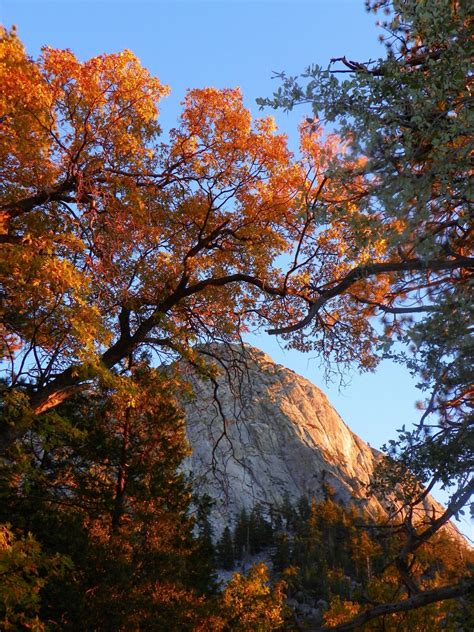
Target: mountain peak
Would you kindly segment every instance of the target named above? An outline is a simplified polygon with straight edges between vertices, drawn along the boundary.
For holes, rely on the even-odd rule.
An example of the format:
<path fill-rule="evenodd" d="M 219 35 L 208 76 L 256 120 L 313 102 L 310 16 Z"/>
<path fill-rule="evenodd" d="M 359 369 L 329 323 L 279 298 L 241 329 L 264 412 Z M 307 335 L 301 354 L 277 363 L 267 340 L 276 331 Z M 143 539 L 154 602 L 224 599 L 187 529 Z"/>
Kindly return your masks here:
<path fill-rule="evenodd" d="M 210 381 L 191 373 L 189 377 L 195 396 L 184 403 L 188 438 L 193 451 L 184 468 L 193 475 L 195 489 L 198 495 L 208 494 L 215 502 L 211 517 L 215 532 L 218 536 L 226 525 L 234 524 L 243 507 L 248 511 L 258 504 L 264 513 L 288 500 L 295 504 L 301 497 L 323 499 L 328 488 L 332 489 L 334 499 L 344 505 L 352 504 L 375 517 L 386 514 L 387 499 L 367 496 L 366 492 L 377 462 L 384 457 L 380 452 L 371 448 L 346 425 L 320 389 L 305 378 L 274 362 L 266 353 L 250 345 L 210 345 L 205 350 L 220 372 Z M 420 517 L 441 513 L 442 509 L 429 495 L 420 509 Z M 448 526 L 455 537 L 460 537 L 454 526 Z"/>
<path fill-rule="evenodd" d="M 286 495 L 296 502 L 301 496 L 321 498 L 325 484 L 334 488 L 335 498 L 343 503 L 357 502 L 375 514 L 382 509 L 377 499 L 365 499 L 365 488 L 375 465 L 376 457 L 370 447 L 352 432 L 330 404 L 323 392 L 309 381 L 275 362 L 264 352 L 250 345 L 222 347 L 216 345 L 208 350 L 226 364 L 229 370 L 222 370 L 214 383 L 192 375 L 191 380 L 195 397 L 185 404 L 188 436 L 193 451 L 187 465 L 197 482 L 197 489 L 217 500 L 213 518 L 219 531 L 225 523 L 232 522 L 243 507 L 249 510 L 257 503 L 265 507 L 282 503 Z"/>

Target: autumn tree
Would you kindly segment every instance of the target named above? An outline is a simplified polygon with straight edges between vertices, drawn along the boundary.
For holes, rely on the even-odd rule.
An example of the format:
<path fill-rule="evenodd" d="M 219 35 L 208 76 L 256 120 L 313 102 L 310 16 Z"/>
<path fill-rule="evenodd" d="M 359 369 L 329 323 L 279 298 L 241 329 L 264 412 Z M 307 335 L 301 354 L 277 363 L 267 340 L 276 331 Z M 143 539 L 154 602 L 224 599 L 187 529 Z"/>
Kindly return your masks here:
<path fill-rule="evenodd" d="M 269 585 L 268 572 L 264 564 L 254 564 L 246 576 L 236 572 L 222 593 L 222 617 L 225 623 L 222 630 L 234 630 L 240 632 L 249 632 L 256 630 L 263 632 L 280 629 L 284 622 L 284 603 L 283 582 L 278 582 L 273 587 Z"/>
<path fill-rule="evenodd" d="M 45 48 L 37 62 L 27 56 L 15 32 L 2 31 L 0 51 L 2 80 L 1 125 L 1 200 L 2 350 L 5 381 L 1 443 L 3 451 L 30 426 L 32 418 L 51 409 L 94 380 L 98 371 L 113 368 L 133 354 L 150 353 L 159 359 L 183 356 L 196 341 L 234 339 L 259 317 L 260 303 L 271 297 L 283 301 L 289 290 L 276 262 L 298 233 L 299 223 L 289 204 L 298 170 L 290 166 L 285 137 L 276 133 L 271 118 L 252 120 L 238 89 L 194 89 L 186 95 L 179 125 L 170 132 L 168 143 L 161 142 L 157 103 L 169 90 L 149 74 L 131 52 L 99 56 L 82 63 L 71 52 Z"/>
<path fill-rule="evenodd" d="M 0 73 L 4 89 L 0 96 L 1 330 L 2 365 L 0 443 L 6 482 L 2 519 L 15 518 L 17 529 L 36 532 L 45 545 L 54 534 L 56 544 L 70 552 L 77 569 L 70 582 L 47 588 L 53 596 L 45 601 L 48 619 L 134 627 L 137 611 L 145 622 L 160 616 L 182 626 L 191 592 L 183 576 L 185 550 L 176 563 L 173 537 L 187 550 L 186 519 L 172 501 L 182 499 L 182 489 L 159 445 L 180 438 L 176 429 L 164 440 L 174 416 L 173 407 L 155 417 L 149 407 L 167 393 L 161 381 L 149 390 L 146 370 L 137 383 L 135 367 L 182 357 L 197 366 L 201 341 L 236 341 L 247 327 L 302 316 L 310 301 L 306 273 L 300 263 L 304 244 L 317 227 L 301 214 L 302 199 L 313 186 L 306 167 L 295 163 L 271 118 L 252 120 L 238 89 L 194 89 L 187 93 L 179 123 L 164 141 L 158 122 L 158 102 L 169 92 L 128 50 L 79 62 L 71 51 L 45 48 L 37 60 L 29 58 L 15 32 L 1 29 Z M 312 140 L 306 160 L 324 163 L 333 152 Z M 260 595 L 267 596 L 263 570 L 255 580 Z M 123 599 L 132 578 L 136 578 L 134 590 Z M 287 256 L 288 268 L 282 271 L 282 255 Z M 108 620 L 103 619 L 106 606 L 112 611 Z M 161 556 L 160 569 L 151 563 Z M 139 548 L 145 533 L 147 546 Z M 165 477 L 158 486 L 161 467 Z M 151 460 L 159 464 L 152 473 Z"/>
<path fill-rule="evenodd" d="M 474 560 L 472 550 L 451 532 L 437 532 L 431 541 L 422 545 L 416 558 L 412 560 L 411 579 L 419 590 L 410 597 L 404 569 L 390 563 L 392 556 L 399 550 L 403 535 L 388 529 L 385 518 L 376 519 L 363 509 L 339 504 L 328 495 L 325 499 L 312 501 L 309 510 L 300 515 L 292 528 L 276 539 L 277 548 L 273 557 L 273 570 L 277 577 L 283 577 L 287 584 L 287 592 L 291 597 L 298 629 L 317 631 L 358 629 L 363 630 L 416 630 L 420 632 L 436 631 L 440 629 L 455 630 L 472 619 L 474 612 L 469 596 L 459 601 L 453 601 L 454 587 L 464 583 L 469 589 L 469 569 Z M 315 616 L 307 612 L 307 603 L 318 604 L 319 613 Z M 415 598 L 416 607 L 410 607 L 411 597 Z M 390 609 L 387 605 L 399 604 L 397 609 Z"/>
<path fill-rule="evenodd" d="M 178 126 L 170 132 L 168 142 L 161 141 L 157 103 L 169 91 L 128 51 L 79 62 L 71 52 L 45 48 L 37 61 L 28 58 L 15 32 L 2 31 L 0 68 L 6 89 L 2 95 L 2 173 L 1 206 L 2 342 L 4 381 L 2 411 L 7 422 L 1 425 L 0 443 L 3 452 L 30 427 L 32 420 L 96 381 L 100 372 L 124 366 L 130 355 L 145 355 L 156 362 L 183 357 L 195 362 L 199 342 L 237 340 L 247 328 L 283 325 L 303 317 L 319 295 L 319 283 L 343 272 L 356 255 L 363 262 L 384 250 L 385 233 L 363 240 L 364 231 L 353 229 L 365 220 L 356 204 L 365 178 L 344 181 L 328 175 L 331 165 L 340 160 L 344 147 L 335 136 L 325 140 L 306 124 L 301 127 L 301 158 L 295 162 L 270 118 L 252 120 L 238 89 L 194 89 L 187 94 Z M 329 345 L 320 348 L 324 356 L 333 350 L 339 360 L 360 358 L 367 368 L 373 365 L 369 342 L 374 341 L 369 324 L 354 311 L 346 313 L 346 344 L 336 344 L 338 314 L 329 314 L 323 328 Z M 321 227 L 321 208 L 330 225 Z M 293 344 L 308 346 L 296 337 Z"/>
<path fill-rule="evenodd" d="M 5 89 L 0 96 L 1 332 L 3 364 L 0 451 L 11 456 L 15 441 L 56 423 L 55 407 L 114 373 L 127 377 L 134 361 L 160 362 L 179 357 L 199 365 L 199 342 L 238 340 L 243 330 L 264 325 L 301 350 L 315 349 L 338 366 L 357 361 L 367 370 L 376 366 L 380 337 L 371 317 L 380 313 L 387 320 L 385 345 L 399 337 L 414 349 L 400 359 L 422 375 L 423 386 L 432 391 L 420 430 L 409 436 L 410 450 L 404 451 L 405 465 L 427 483 L 429 477 L 459 486 L 449 511 L 419 532 L 409 546 L 416 548 L 464 504 L 473 489 L 466 473 L 472 458 L 471 427 L 467 413 L 469 374 L 469 276 L 472 266 L 468 205 L 467 167 L 470 117 L 467 64 L 470 22 L 465 2 L 426 2 L 401 2 L 395 4 L 392 47 L 386 58 L 369 65 L 340 60 L 347 79 L 340 83 L 330 71 L 311 70 L 307 91 L 289 79 L 274 103 L 279 106 L 307 100 L 327 120 L 340 122 L 338 134 L 324 138 L 313 117 L 301 126 L 300 157 L 295 162 L 270 118 L 252 120 L 238 89 L 195 89 L 187 93 L 178 125 L 164 141 L 158 122 L 158 102 L 169 90 L 149 74 L 130 51 L 78 61 L 72 52 L 45 48 L 37 61 L 29 58 L 15 33 L 2 30 L 0 45 L 0 75 Z"/>
<path fill-rule="evenodd" d="M 472 101 L 472 18 L 469 3 L 463 0 L 385 0 L 367 2 L 368 9 L 385 13 L 382 24 L 387 52 L 383 58 L 364 63 L 336 56 L 327 69 L 312 65 L 301 78 L 281 76 L 282 84 L 272 99 L 262 100 L 261 104 L 290 109 L 299 104 L 308 104 L 313 110 L 306 124 L 316 132 L 324 121 L 334 126 L 347 154 L 331 165 L 326 177 L 345 182 L 352 193 L 352 207 L 341 200 L 333 215 L 327 210 L 324 189 L 317 207 L 308 206 L 307 213 L 317 212 L 323 232 L 339 231 L 338 267 L 310 270 L 314 300 L 305 317 L 272 330 L 299 342 L 299 346 L 350 358 L 362 345 L 371 358 L 388 356 L 405 365 L 419 380 L 419 385 L 426 395 L 421 418 L 412 431 L 404 428 L 399 440 L 387 446 L 399 475 L 415 478 L 426 485 L 404 500 L 407 510 L 402 521 L 398 507 L 394 514 L 397 530 L 407 526 L 404 545 L 396 556 L 397 563 L 410 564 L 411 556 L 468 502 L 474 490 L 472 475 L 473 456 L 472 395 L 472 246 L 472 184 L 470 158 L 472 151 L 473 118 Z M 445 512 L 417 524 L 411 518 L 436 482 L 451 490 L 451 500 Z M 365 342 L 351 343 L 355 317 L 357 334 Z M 384 333 L 369 322 L 380 315 Z M 400 424 L 408 427 L 410 420 L 402 420 Z M 468 590 L 468 583 L 456 591 Z M 416 603 L 424 599 L 417 594 Z"/>
<path fill-rule="evenodd" d="M 45 584 L 52 579 L 62 578 L 71 565 L 68 557 L 56 553 L 49 555 L 41 550 L 41 546 L 30 534 L 23 538 L 17 538 L 10 526 L 0 526 L 0 623 L 2 630 L 13 632 L 20 629 L 29 629 L 41 632 L 48 629 L 39 616 L 41 605 L 40 593 Z"/>

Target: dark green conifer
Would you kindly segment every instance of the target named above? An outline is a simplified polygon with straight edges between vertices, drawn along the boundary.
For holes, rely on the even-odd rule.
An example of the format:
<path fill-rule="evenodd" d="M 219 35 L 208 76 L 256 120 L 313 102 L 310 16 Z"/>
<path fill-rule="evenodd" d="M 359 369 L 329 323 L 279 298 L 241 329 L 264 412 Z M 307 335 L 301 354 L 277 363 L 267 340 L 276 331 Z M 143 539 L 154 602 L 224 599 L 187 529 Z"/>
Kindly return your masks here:
<path fill-rule="evenodd" d="M 52 413 L 51 425 L 44 420 L 40 431 L 18 446 L 15 460 L 3 464 L 0 512 L 0 521 L 8 520 L 18 535 L 32 533 L 47 555 L 68 555 L 73 569 L 61 578 L 51 578 L 42 589 L 40 619 L 47 620 L 49 626 L 71 631 L 140 629 L 150 629 L 189 630 L 199 613 L 199 595 L 211 587 L 211 568 L 193 533 L 193 520 L 189 515 L 190 485 L 177 469 L 188 452 L 181 412 L 175 407 L 164 378 L 152 370 L 138 369 L 128 378 L 111 376 L 100 397 L 78 396 Z"/>
<path fill-rule="evenodd" d="M 299 520 L 303 521 L 307 521 L 309 519 L 311 512 L 311 505 L 309 501 L 308 497 L 303 495 L 299 499 L 297 507 Z"/>
<path fill-rule="evenodd" d="M 275 550 L 272 556 L 272 562 L 274 571 L 281 572 L 285 570 L 291 563 L 290 539 L 287 533 L 278 533 L 275 537 Z"/>
<path fill-rule="evenodd" d="M 232 570 L 234 567 L 234 546 L 231 533 L 229 527 L 226 526 L 216 546 L 216 559 L 218 567 L 227 570 Z"/>
<path fill-rule="evenodd" d="M 250 554 L 256 554 L 272 544 L 273 529 L 270 522 L 265 519 L 263 515 L 261 506 L 258 503 L 252 510 L 249 520 L 249 536 Z"/>
<path fill-rule="evenodd" d="M 250 531 L 249 518 L 246 509 L 242 508 L 234 530 L 234 550 L 236 559 L 241 559 L 250 552 Z"/>
<path fill-rule="evenodd" d="M 288 492 L 285 492 L 282 505 L 280 510 L 283 521 L 283 525 L 287 530 L 291 530 L 295 525 L 295 511 L 294 507 L 291 502 Z"/>

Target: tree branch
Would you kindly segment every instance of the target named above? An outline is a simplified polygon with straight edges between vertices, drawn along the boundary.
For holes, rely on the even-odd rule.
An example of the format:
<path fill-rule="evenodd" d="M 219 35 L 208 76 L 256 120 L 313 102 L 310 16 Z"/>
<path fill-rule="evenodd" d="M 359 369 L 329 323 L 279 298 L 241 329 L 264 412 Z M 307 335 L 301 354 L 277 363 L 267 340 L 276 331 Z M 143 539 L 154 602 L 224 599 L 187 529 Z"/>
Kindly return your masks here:
<path fill-rule="evenodd" d="M 474 268 L 474 258 L 458 257 L 456 259 L 444 260 L 428 260 L 414 259 L 398 262 L 377 263 L 360 266 L 353 269 L 338 283 L 330 289 L 321 292 L 319 297 L 313 304 L 308 312 L 307 316 L 297 323 L 289 326 L 266 330 L 271 335 L 291 333 L 303 329 L 313 320 L 320 310 L 330 299 L 342 294 L 350 287 L 358 281 L 369 278 L 373 276 L 395 272 L 432 271 L 437 271 L 464 268 Z"/>
<path fill-rule="evenodd" d="M 61 184 L 54 188 L 41 191 L 37 194 L 2 206 L 0 209 L 9 218 L 17 217 L 32 210 L 36 207 L 51 201 L 55 201 L 74 202 L 76 198 L 72 198 L 66 194 L 74 190 L 76 183 L 69 178 Z"/>
<path fill-rule="evenodd" d="M 408 554 L 412 553 L 418 549 L 422 544 L 428 540 L 443 526 L 461 509 L 465 506 L 474 492 L 474 478 L 468 482 L 466 486 L 462 487 L 456 493 L 443 514 L 438 518 L 432 522 L 430 526 L 419 534 L 414 535 L 403 548 L 393 561 L 406 558 Z"/>
<path fill-rule="evenodd" d="M 413 610 L 433 603 L 450 599 L 454 599 L 473 592 L 474 588 L 474 579 L 471 577 L 455 585 L 447 585 L 417 594 L 405 600 L 389 603 L 380 604 L 364 612 L 347 622 L 334 626 L 327 626 L 306 628 L 307 632 L 348 632 L 380 616 Z"/>
<path fill-rule="evenodd" d="M 129 329 L 129 313 L 127 307 L 122 307 L 118 317 L 120 330 L 120 334 L 117 340 L 100 356 L 100 362 L 105 368 L 110 369 L 124 359 L 139 345 L 151 340 L 150 334 L 161 318 L 176 306 L 184 299 L 212 286 L 218 287 L 234 283 L 247 283 L 259 288 L 267 294 L 277 296 L 286 296 L 289 292 L 281 288 L 269 286 L 262 280 L 251 275 L 236 273 L 228 276 L 204 279 L 186 287 L 187 277 L 183 277 L 183 282 L 167 297 L 157 304 L 152 314 L 140 324 L 132 335 Z M 47 384 L 36 391 L 30 392 L 30 402 L 31 414 L 35 416 L 54 408 L 77 392 L 87 387 L 86 381 L 90 381 L 90 377 L 85 376 L 80 365 L 69 367 L 59 374 Z M 16 422 L 12 425 L 5 423 L 0 424 L 0 455 L 4 453 L 10 446 L 26 432 L 28 425 L 28 420 L 24 419 Z M 170 346 L 168 339 L 161 339 L 162 343 Z M 155 337 L 153 340 L 156 345 L 160 339 Z"/>
<path fill-rule="evenodd" d="M 379 302 L 368 300 L 370 299 L 364 299 L 355 295 L 351 294 L 351 297 L 358 302 L 363 304 L 372 306 L 377 308 L 385 313 L 397 315 L 400 314 L 428 313 L 436 311 L 439 311 L 439 308 L 433 305 L 423 305 L 408 307 L 397 307 L 383 304 Z"/>
<path fill-rule="evenodd" d="M 288 290 L 268 285 L 263 281 L 257 277 L 251 275 L 240 273 L 235 273 L 235 274 L 214 278 L 204 279 L 195 283 L 195 284 L 188 286 L 183 293 L 184 296 L 189 296 L 198 292 L 210 286 L 217 287 L 233 283 L 240 282 L 247 283 L 256 287 L 257 287 L 267 294 L 275 296 L 285 296 L 290 293 Z"/>

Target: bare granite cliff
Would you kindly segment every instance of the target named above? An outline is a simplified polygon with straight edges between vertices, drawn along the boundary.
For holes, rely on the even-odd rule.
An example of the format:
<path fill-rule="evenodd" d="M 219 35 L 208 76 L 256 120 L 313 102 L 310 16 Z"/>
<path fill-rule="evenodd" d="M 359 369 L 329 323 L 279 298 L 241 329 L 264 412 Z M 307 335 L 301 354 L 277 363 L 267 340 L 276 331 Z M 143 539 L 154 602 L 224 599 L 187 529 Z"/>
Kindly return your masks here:
<path fill-rule="evenodd" d="M 366 498 L 366 488 L 377 460 L 383 457 L 350 430 L 332 406 L 322 391 L 309 381 L 290 370 L 273 362 L 269 356 L 255 347 L 233 349 L 233 366 L 227 371 L 223 370 L 214 380 L 202 380 L 190 371 L 188 378 L 192 385 L 195 396 L 184 404 L 188 437 L 193 452 L 184 467 L 194 475 L 196 493 L 207 494 L 216 501 L 211 518 L 217 536 L 226 524 L 233 523 L 242 508 L 250 509 L 258 502 L 267 513 L 271 507 L 283 503 L 286 494 L 294 504 L 302 496 L 321 498 L 325 484 L 329 484 L 335 492 L 335 498 L 344 505 L 352 502 L 367 509 L 373 516 L 383 511 L 383 499 Z M 441 507 L 428 496 L 424 512 L 441 511 Z M 213 352 L 230 354 L 216 347 Z"/>

